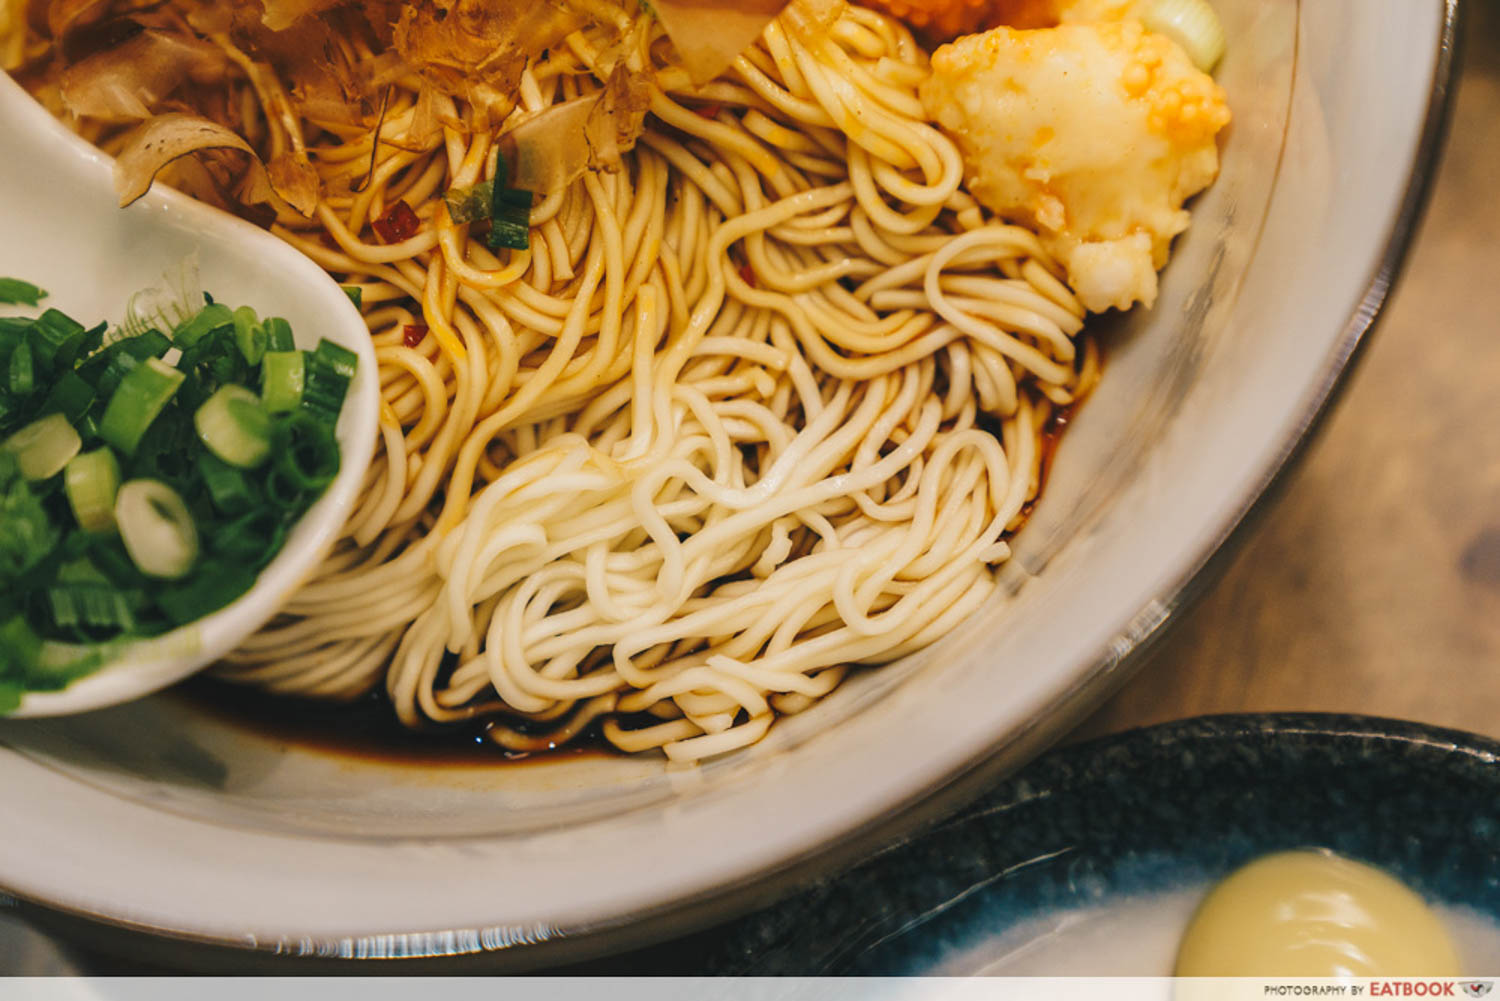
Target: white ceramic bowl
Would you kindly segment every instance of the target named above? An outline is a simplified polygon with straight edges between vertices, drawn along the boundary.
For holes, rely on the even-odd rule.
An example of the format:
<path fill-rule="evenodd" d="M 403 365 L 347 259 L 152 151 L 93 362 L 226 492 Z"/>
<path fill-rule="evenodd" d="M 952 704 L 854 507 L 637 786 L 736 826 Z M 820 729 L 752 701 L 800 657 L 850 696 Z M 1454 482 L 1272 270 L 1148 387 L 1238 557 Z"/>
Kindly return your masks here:
<path fill-rule="evenodd" d="M 204 288 L 220 301 L 288 319 L 302 348 L 313 348 L 322 336 L 355 352 L 360 363 L 337 428 L 342 460 L 337 478 L 288 535 L 282 551 L 265 568 L 250 591 L 223 609 L 163 636 L 131 644 L 104 667 L 58 691 L 25 695 L 15 718 L 84 712 L 137 698 L 170 686 L 224 655 L 267 622 L 326 553 L 352 510 L 372 455 L 378 414 L 378 382 L 373 349 L 364 324 L 346 295 L 321 269 L 264 230 L 160 186 L 123 211 L 116 206 L 112 160 L 69 132 L 7 76 L 0 74 L 0 134 L 6 137 L 0 168 L 0 201 L 9 237 L 0 242 L 0 275 L 31 281 L 50 292 L 40 306 L 58 308 L 84 323 L 121 320 L 131 293 L 161 282 L 164 272 L 179 272 L 190 255 L 197 260 Z"/>
<path fill-rule="evenodd" d="M 1194 228 L 1179 241 L 1155 311 L 1123 320 L 1110 332 L 1107 374 L 1060 448 L 1045 497 L 1018 540 L 1008 579 L 1017 586 L 926 652 L 858 677 L 812 711 L 781 723 L 762 744 L 693 771 L 668 771 L 658 760 L 578 759 L 531 767 L 440 769 L 323 756 L 222 724 L 170 695 L 82 718 L 0 725 L 0 783 L 11 806 L 0 815 L 0 888 L 106 924 L 173 935 L 172 958 L 189 959 L 191 941 L 239 949 L 242 962 L 269 952 L 335 957 L 481 955 L 488 964 L 536 964 L 669 932 L 766 898 L 797 875 L 869 846 L 896 817 L 906 823 L 1043 747 L 1123 676 L 1125 663 L 1174 615 L 1188 587 L 1303 441 L 1382 303 L 1414 223 L 1442 127 L 1455 8 L 1440 0 L 1217 0 L 1231 43 L 1218 74 L 1236 111 L 1218 183 L 1196 203 Z"/>

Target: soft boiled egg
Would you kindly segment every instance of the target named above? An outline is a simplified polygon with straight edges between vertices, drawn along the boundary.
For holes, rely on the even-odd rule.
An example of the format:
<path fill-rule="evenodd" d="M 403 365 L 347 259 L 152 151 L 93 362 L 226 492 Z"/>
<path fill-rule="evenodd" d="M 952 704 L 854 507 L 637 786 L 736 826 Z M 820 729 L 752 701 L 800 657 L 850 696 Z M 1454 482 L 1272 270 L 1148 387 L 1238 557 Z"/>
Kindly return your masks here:
<path fill-rule="evenodd" d="M 1251 862 L 1222 880 L 1200 904 L 1179 946 L 1175 974 L 1184 977 L 1276 976 L 1280 977 L 1391 976 L 1460 976 L 1457 952 L 1443 924 L 1416 893 L 1383 871 L 1320 849 L 1276 853 Z"/>

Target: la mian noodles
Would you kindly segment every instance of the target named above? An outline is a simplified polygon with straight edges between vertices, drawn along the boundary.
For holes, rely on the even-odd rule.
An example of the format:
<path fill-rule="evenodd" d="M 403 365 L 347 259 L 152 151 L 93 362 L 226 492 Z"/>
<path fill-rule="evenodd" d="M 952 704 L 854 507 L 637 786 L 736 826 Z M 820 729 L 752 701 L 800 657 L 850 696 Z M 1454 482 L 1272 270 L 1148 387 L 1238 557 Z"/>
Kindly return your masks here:
<path fill-rule="evenodd" d="M 595 726 L 613 747 L 691 761 L 745 746 L 835 689 L 853 666 L 886 663 L 937 640 L 987 600 L 1041 477 L 1041 436 L 1049 420 L 1089 392 L 1100 364 L 1060 245 L 1000 216 L 970 193 L 974 148 L 941 129 L 923 98 L 930 53 L 897 18 L 861 6 L 794 4 L 710 82 L 696 83 L 657 21 L 628 0 L 573 3 L 558 36 L 505 70 L 444 40 L 443 58 L 413 59 L 426 23 L 393 16 L 394 38 L 355 11 L 312 2 L 302 49 L 203 3 L 158 4 L 106 3 L 138 26 L 124 45 L 191 47 L 141 92 L 141 114 L 101 108 L 99 67 L 120 45 L 71 60 L 57 55 L 71 5 L 14 50 L 33 90 L 104 147 L 129 156 L 139 121 L 173 112 L 209 118 L 247 140 L 265 167 L 224 144 L 172 162 L 162 177 L 203 198 L 251 214 L 359 293 L 381 370 L 381 442 L 342 542 L 273 622 L 216 669 L 221 678 L 289 695 L 348 700 L 383 686 L 399 719 L 412 726 L 491 717 L 490 737 L 512 751 L 556 746 Z M 457 221 L 444 196 L 492 180 L 506 164 L 541 177 L 525 249 L 490 248 L 480 225 Z M 324 85 L 290 69 L 319 45 Z"/>

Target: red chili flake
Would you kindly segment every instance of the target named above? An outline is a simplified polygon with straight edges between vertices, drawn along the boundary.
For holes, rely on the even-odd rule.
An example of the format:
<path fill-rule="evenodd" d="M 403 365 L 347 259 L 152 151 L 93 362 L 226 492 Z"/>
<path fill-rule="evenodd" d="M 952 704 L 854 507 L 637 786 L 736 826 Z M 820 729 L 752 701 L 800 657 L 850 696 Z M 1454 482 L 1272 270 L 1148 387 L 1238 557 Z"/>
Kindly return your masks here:
<path fill-rule="evenodd" d="M 403 330 L 403 343 L 410 348 L 414 348 L 419 345 L 429 332 L 429 328 L 425 323 L 405 324 Z"/>
<path fill-rule="evenodd" d="M 723 108 L 722 102 L 714 102 L 708 104 L 697 106 L 693 109 L 696 114 L 707 119 L 712 119 L 716 118 Z"/>
<path fill-rule="evenodd" d="M 420 227 L 420 221 L 411 208 L 402 200 L 398 200 L 387 208 L 383 214 L 372 222 L 372 227 L 379 238 L 386 244 L 399 242 L 415 235 Z"/>
<path fill-rule="evenodd" d="M 738 268 L 738 272 L 743 281 L 752 288 L 758 288 L 755 271 L 749 263 L 744 263 Z"/>

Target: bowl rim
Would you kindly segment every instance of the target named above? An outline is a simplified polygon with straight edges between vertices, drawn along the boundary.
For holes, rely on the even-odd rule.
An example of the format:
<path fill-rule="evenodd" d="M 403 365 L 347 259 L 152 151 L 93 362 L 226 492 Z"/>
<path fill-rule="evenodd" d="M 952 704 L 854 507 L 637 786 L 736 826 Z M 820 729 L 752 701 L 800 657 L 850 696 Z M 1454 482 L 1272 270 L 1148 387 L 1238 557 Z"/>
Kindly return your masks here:
<path fill-rule="evenodd" d="M 1129 644 L 1100 655 L 1031 722 L 976 750 L 968 761 L 948 769 L 944 781 L 903 798 L 888 815 L 865 818 L 807 846 L 797 858 L 753 866 L 703 892 L 584 924 L 553 926 L 543 941 L 527 940 L 514 925 L 455 928 L 341 938 L 314 935 L 299 940 L 296 957 L 285 954 L 286 943 L 160 926 L 151 921 L 54 904 L 0 885 L 2 891 L 37 909 L 131 937 L 135 945 L 200 946 L 222 961 L 285 972 L 292 958 L 304 972 L 322 968 L 347 971 L 362 958 L 400 959 L 403 970 L 438 961 L 447 969 L 533 968 L 552 962 L 615 951 L 740 913 L 780 897 L 795 879 L 842 864 L 956 806 L 1000 774 L 1016 768 L 1027 753 L 1039 752 L 1064 732 L 1072 717 L 1065 713 L 1098 703 L 1142 664 L 1144 654 L 1190 602 L 1200 595 L 1270 501 L 1272 491 L 1310 444 L 1311 435 L 1336 400 L 1350 366 L 1360 357 L 1404 264 L 1434 180 L 1451 111 L 1461 11 L 1459 0 L 1434 0 L 1440 11 L 1431 81 L 1404 186 L 1383 244 L 1371 256 L 1371 272 L 1340 334 L 1330 341 L 1331 355 L 1309 397 L 1258 477 L 1240 492 L 1217 532 L 1206 538 L 1156 599 L 1165 612 L 1129 637 Z"/>

